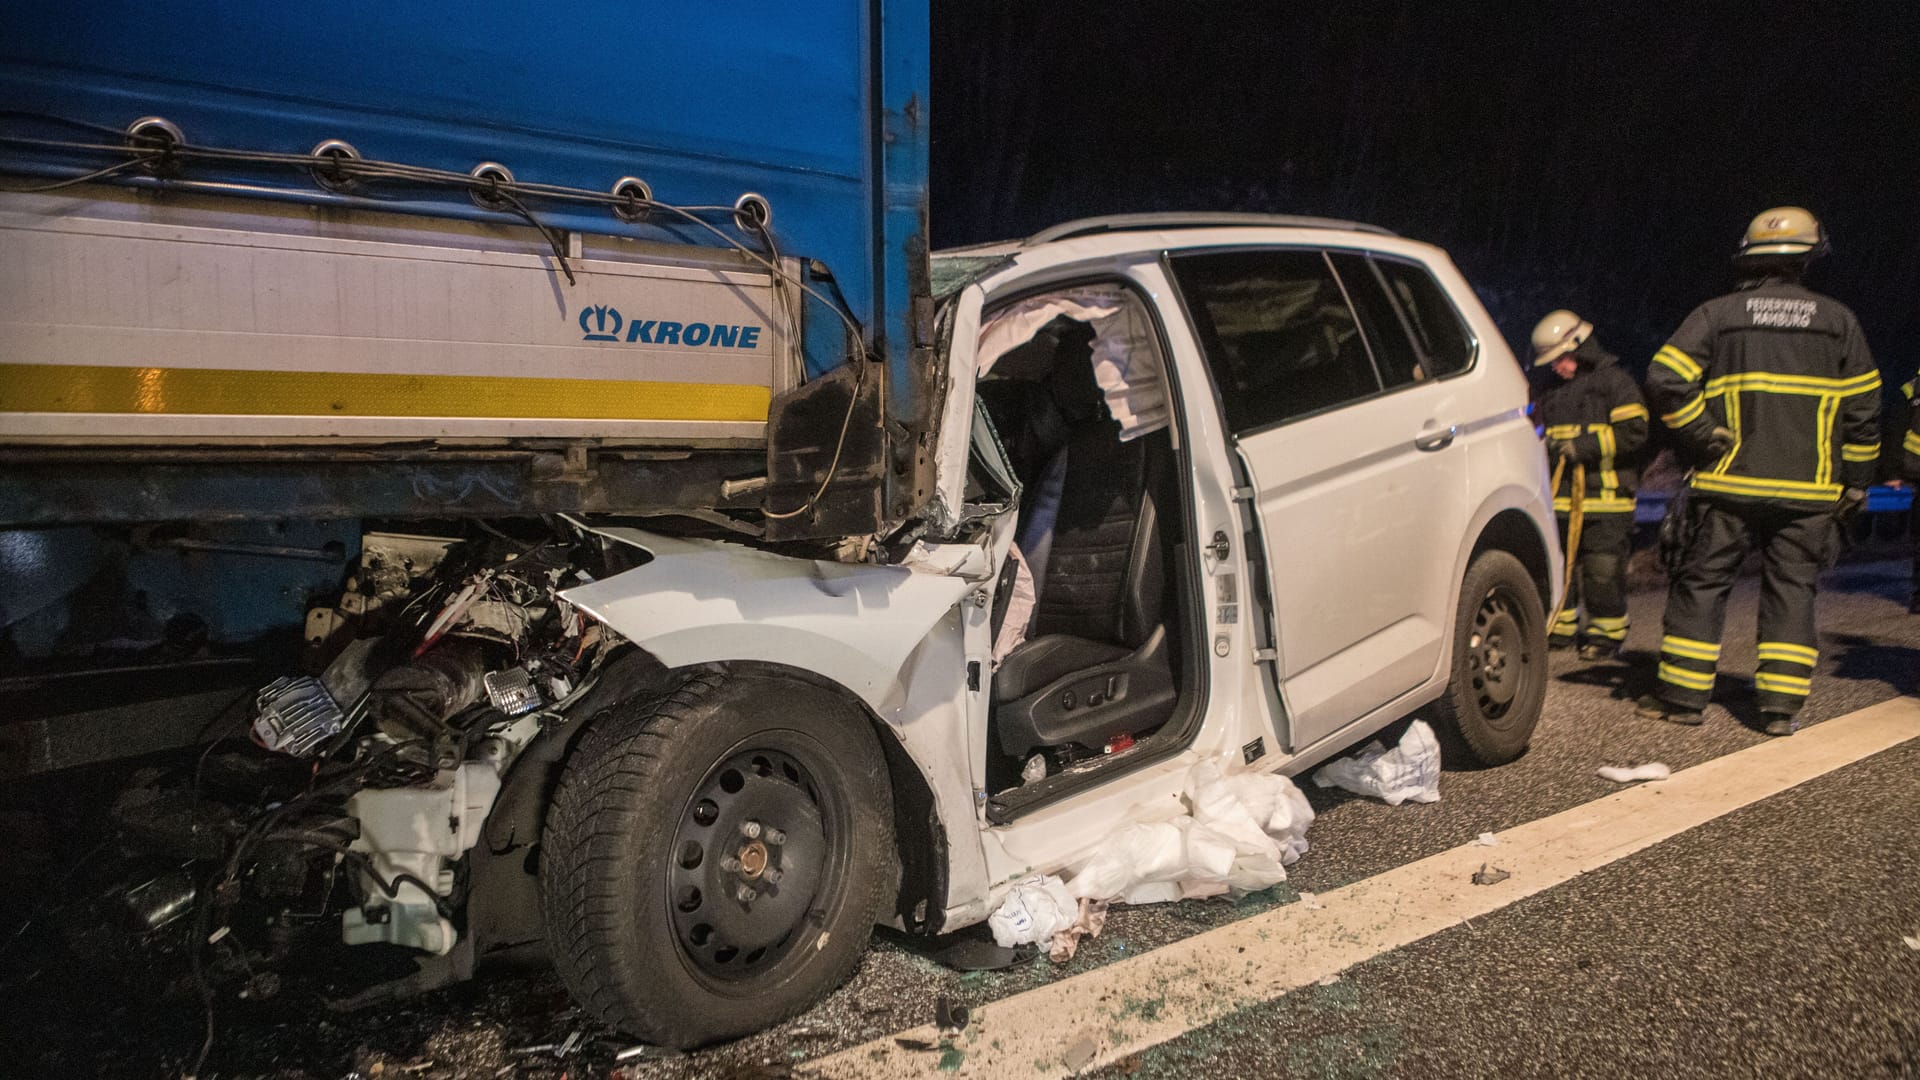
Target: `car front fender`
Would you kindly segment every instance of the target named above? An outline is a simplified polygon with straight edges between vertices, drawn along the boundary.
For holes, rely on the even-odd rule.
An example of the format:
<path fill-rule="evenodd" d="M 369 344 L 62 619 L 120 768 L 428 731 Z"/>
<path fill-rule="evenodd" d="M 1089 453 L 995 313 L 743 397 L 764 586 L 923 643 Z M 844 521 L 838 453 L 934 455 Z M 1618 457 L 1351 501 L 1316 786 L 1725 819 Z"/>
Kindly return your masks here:
<path fill-rule="evenodd" d="M 890 566 L 853 565 L 788 557 L 725 542 L 669 537 L 628 528 L 596 528 L 594 532 L 650 553 L 651 561 L 616 575 L 566 591 L 563 597 L 672 668 L 708 662 L 760 661 L 790 666 L 834 681 L 884 717 L 904 701 L 901 672 L 911 653 L 974 584 L 963 578 Z"/>

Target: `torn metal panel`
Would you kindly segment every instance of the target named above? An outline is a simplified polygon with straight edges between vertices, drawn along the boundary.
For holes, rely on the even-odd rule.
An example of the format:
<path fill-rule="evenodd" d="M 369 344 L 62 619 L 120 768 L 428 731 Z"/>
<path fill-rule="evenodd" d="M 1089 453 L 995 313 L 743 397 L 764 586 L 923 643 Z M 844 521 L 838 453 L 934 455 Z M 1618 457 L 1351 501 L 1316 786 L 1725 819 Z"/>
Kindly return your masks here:
<path fill-rule="evenodd" d="M 760 503 L 767 509 L 767 539 L 788 540 L 869 534 L 880 531 L 887 520 L 889 432 L 884 423 L 884 366 L 856 361 L 776 399 L 769 416 L 765 467 L 768 480 Z"/>
<path fill-rule="evenodd" d="M 673 538 L 629 528 L 595 528 L 596 533 L 651 552 L 652 561 L 607 579 L 567 590 L 564 597 L 672 667 L 724 660 L 757 660 L 796 667 L 832 679 L 884 715 L 906 697 L 898 676 L 907 659 L 935 625 L 973 586 L 966 580 L 896 567 L 854 565 L 786 557 L 729 543 Z"/>
<path fill-rule="evenodd" d="M 976 441 L 975 344 L 978 340 L 984 295 L 977 286 L 968 288 L 943 308 L 940 329 L 944 349 L 946 390 L 934 464 L 932 492 L 926 511 L 928 527 L 936 535 L 951 535 L 962 521 L 968 465 Z"/>

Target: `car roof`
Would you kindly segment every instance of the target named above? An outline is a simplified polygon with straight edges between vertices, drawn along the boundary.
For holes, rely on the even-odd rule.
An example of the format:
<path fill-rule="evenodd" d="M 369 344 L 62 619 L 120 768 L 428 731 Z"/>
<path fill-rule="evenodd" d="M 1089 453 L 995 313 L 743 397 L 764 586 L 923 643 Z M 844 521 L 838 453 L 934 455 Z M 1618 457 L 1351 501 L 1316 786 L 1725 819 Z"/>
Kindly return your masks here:
<path fill-rule="evenodd" d="M 1270 245 L 1347 248 L 1400 256 L 1428 263 L 1449 262 L 1444 251 L 1432 245 L 1404 238 L 1386 229 L 1344 220 L 1306 216 L 1242 213 L 1175 212 L 1118 215 L 1074 220 L 1046 229 L 1023 240 L 1003 241 L 933 252 L 934 275 L 944 287 L 935 291 L 944 296 L 966 282 L 994 278 L 1017 264 L 1028 271 L 1069 262 L 1157 250 Z"/>
<path fill-rule="evenodd" d="M 1072 220 L 1043 230 L 1021 241 L 1021 247 L 1103 233 L 1182 230 L 1195 228 L 1228 226 L 1323 229 L 1364 232 L 1385 236 L 1396 235 L 1389 230 L 1376 226 L 1346 220 L 1313 216 L 1234 212 L 1152 212 L 1102 216 Z"/>

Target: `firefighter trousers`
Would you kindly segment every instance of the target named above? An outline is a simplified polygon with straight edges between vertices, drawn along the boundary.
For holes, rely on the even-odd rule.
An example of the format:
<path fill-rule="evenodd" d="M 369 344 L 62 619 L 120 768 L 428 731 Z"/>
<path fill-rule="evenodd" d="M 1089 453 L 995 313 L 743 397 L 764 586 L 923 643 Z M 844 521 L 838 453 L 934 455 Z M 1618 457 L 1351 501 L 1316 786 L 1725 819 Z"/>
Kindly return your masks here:
<path fill-rule="evenodd" d="M 1755 678 L 1755 704 L 1760 711 L 1793 714 L 1805 703 L 1817 654 L 1815 599 L 1817 577 L 1838 542 L 1836 521 L 1830 513 L 1808 513 L 1796 508 L 1716 500 L 1694 496 L 1693 520 L 1683 559 L 1673 576 L 1665 612 L 1658 676 L 1658 695 L 1673 705 L 1699 711 L 1710 699 L 1720 652 L 1727 598 L 1744 558 L 1755 548 L 1762 552 L 1762 580 L 1758 616 L 1758 665 Z"/>
<path fill-rule="evenodd" d="M 1628 632 L 1628 615 L 1626 574 L 1634 524 L 1633 512 L 1588 513 L 1584 518 L 1580 547 L 1575 560 L 1574 596 L 1570 597 L 1549 633 L 1556 638 L 1573 638 L 1576 633 L 1582 609 L 1586 615 L 1588 643 L 1623 644 Z M 1566 536 L 1570 517 L 1561 513 L 1558 518 L 1562 538 Z"/>

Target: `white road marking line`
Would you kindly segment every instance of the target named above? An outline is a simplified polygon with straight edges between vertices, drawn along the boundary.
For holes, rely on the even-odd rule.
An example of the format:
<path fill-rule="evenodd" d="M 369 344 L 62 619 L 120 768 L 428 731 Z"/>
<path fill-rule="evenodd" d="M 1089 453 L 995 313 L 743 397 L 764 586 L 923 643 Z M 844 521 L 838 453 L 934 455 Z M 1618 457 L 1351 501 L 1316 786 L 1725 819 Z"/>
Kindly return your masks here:
<path fill-rule="evenodd" d="M 1677 773 L 1669 781 L 1643 784 L 1501 833 L 1496 850 L 1470 843 L 1318 896 L 1319 906 L 1287 905 L 1085 973 L 973 1008 L 973 1023 L 954 1045 L 962 1060 L 939 1075 L 983 1077 L 1059 1076 L 1107 1064 L 1400 947 L 1493 911 L 1920 735 L 1920 698 L 1896 698 Z M 805 1064 L 807 1074 L 872 1079 L 934 1075 L 940 1055 L 900 1048 L 895 1037 L 937 1042 L 939 1033 L 930 1025 L 873 1040 Z M 1471 874 L 1490 858 L 1513 877 L 1493 887 L 1469 885 Z"/>

